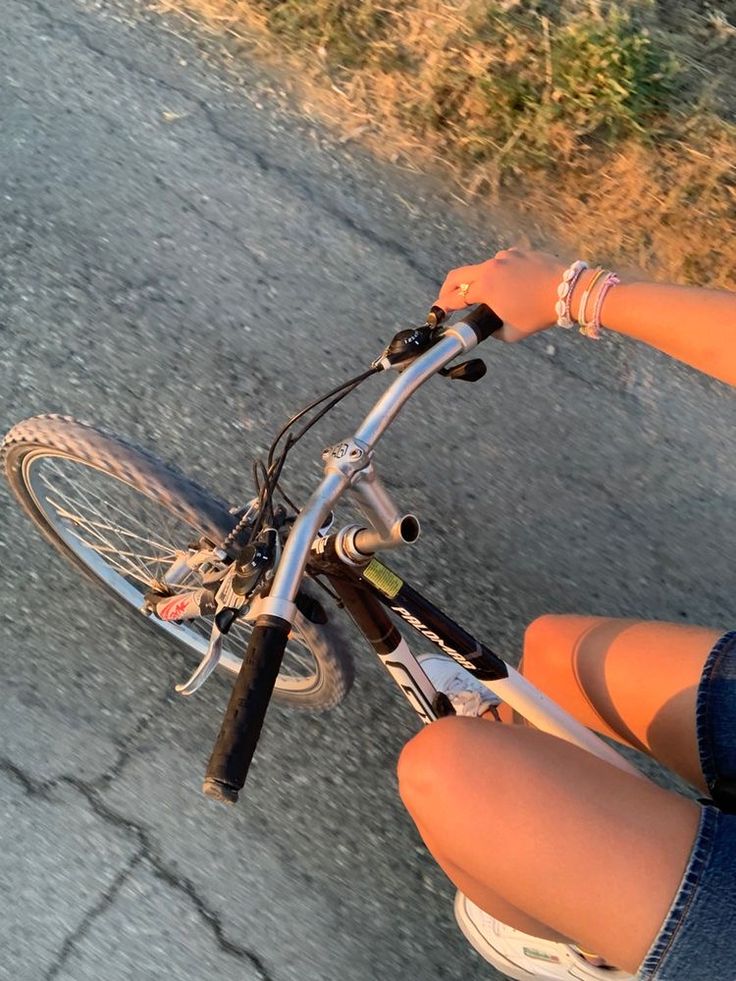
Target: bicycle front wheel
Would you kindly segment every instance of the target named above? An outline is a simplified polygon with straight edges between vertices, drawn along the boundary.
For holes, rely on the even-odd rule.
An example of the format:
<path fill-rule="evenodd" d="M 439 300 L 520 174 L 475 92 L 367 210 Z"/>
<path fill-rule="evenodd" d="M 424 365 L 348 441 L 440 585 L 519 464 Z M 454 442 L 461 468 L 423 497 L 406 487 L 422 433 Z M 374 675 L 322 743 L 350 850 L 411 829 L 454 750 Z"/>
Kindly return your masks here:
<path fill-rule="evenodd" d="M 107 589 L 116 599 L 143 616 L 144 595 L 162 583 L 168 567 L 203 535 L 215 544 L 224 538 L 234 523 L 226 505 L 154 456 L 114 436 L 66 417 L 41 415 L 16 424 L 3 440 L 1 454 L 8 482 L 17 499 L 43 534 L 65 558 Z M 298 614 L 275 688 L 274 699 L 289 707 L 321 710 L 334 706 L 345 696 L 353 679 L 352 662 L 328 624 L 315 624 Z M 147 616 L 145 620 L 201 659 L 207 648 L 212 621 L 205 617 L 179 624 Z M 237 620 L 225 639 L 220 667 L 237 675 L 251 630 L 251 625 Z M 194 573 L 174 588 L 185 592 L 200 585 Z"/>

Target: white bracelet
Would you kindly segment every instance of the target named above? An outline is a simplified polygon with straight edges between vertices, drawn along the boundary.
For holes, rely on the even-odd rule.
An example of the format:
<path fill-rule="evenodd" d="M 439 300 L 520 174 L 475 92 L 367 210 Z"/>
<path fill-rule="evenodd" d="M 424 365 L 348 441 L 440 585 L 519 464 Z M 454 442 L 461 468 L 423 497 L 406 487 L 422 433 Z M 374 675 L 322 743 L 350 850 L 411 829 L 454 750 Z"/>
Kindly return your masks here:
<path fill-rule="evenodd" d="M 558 301 L 555 306 L 555 311 L 557 315 L 557 326 L 569 329 L 577 324 L 570 316 L 570 303 L 572 292 L 582 272 L 588 268 L 588 264 L 582 260 L 576 260 L 565 270 L 561 281 L 557 288 Z"/>

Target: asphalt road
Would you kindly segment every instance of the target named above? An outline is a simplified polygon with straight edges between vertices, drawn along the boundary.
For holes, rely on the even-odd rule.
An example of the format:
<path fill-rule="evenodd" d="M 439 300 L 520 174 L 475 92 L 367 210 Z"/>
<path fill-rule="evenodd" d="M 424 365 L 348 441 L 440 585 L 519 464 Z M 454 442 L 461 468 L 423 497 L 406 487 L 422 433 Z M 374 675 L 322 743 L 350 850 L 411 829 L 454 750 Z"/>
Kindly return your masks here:
<path fill-rule="evenodd" d="M 492 216 L 461 209 L 435 180 L 378 162 L 283 106 L 278 81 L 247 63 L 237 81 L 201 57 L 191 38 L 177 38 L 130 4 L 5 0 L 0 43 L 0 428 L 40 412 L 59 411 L 99 422 L 156 451 L 236 503 L 249 496 L 249 457 L 293 408 L 368 362 L 397 328 L 421 317 L 448 267 L 484 257 L 501 243 Z M 272 710 L 244 805 L 226 812 L 199 795 L 202 773 L 228 690 L 219 678 L 193 700 L 178 699 L 171 688 L 190 666 L 181 654 L 77 578 L 44 544 L 2 489 L 0 535 L 4 583 L 0 607 L 1 691 L 0 977 L 11 981 L 230 978 L 281 981 L 492 978 L 453 926 L 450 886 L 431 862 L 397 799 L 394 760 L 416 723 L 371 656 L 344 630 L 357 658 L 357 683 L 345 705 L 320 718 Z M 515 663 L 524 624 L 544 610 L 572 610 L 732 625 L 735 466 L 731 443 L 736 415 L 729 390 L 632 343 L 609 338 L 597 345 L 555 331 L 523 347 L 488 346 L 489 374 L 477 387 L 437 381 L 420 393 L 381 447 L 380 466 L 401 505 L 420 514 L 425 535 L 396 565 Z M 344 434 L 376 384 L 306 445 L 291 483 L 302 492 L 317 478 L 320 445 Z"/>

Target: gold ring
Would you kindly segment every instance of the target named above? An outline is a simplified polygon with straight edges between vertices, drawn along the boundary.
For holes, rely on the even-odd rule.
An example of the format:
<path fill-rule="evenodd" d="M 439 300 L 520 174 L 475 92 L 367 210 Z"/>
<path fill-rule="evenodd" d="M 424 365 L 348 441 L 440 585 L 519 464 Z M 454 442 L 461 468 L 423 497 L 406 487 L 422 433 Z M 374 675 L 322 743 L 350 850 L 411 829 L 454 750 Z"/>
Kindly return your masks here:
<path fill-rule="evenodd" d="M 467 300 L 467 296 L 470 286 L 471 285 L 467 283 L 463 283 L 458 286 L 458 290 L 459 290 L 463 298 Z"/>

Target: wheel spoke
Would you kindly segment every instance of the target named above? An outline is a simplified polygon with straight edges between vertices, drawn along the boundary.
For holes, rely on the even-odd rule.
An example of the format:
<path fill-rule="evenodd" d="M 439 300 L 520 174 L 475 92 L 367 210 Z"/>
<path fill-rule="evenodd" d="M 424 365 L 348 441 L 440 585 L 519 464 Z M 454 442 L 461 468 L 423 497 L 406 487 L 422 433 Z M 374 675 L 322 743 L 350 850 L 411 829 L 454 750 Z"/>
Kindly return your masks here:
<path fill-rule="evenodd" d="M 134 515 L 128 510 L 124 510 L 106 497 L 105 502 L 105 507 L 107 511 L 113 511 L 138 524 L 141 530 L 146 533 L 149 533 L 149 528 L 147 523 Z M 72 479 L 61 471 L 57 460 L 52 462 L 59 477 L 73 488 L 77 488 L 83 495 L 87 501 L 88 506 L 91 511 L 101 517 L 101 513 L 92 503 L 82 490 L 79 481 L 72 481 Z M 101 475 L 99 471 L 91 470 L 85 475 L 89 477 Z M 117 487 L 130 486 L 116 480 Z M 149 501 L 148 498 L 138 492 L 143 501 Z M 138 503 L 142 503 L 139 499 Z"/>
<path fill-rule="evenodd" d="M 295 662 L 299 665 L 304 668 L 307 673 L 312 674 L 314 670 L 313 660 L 312 660 L 311 655 L 307 655 L 298 653 L 291 647 L 287 652 L 290 661 Z"/>
<path fill-rule="evenodd" d="M 128 571 L 126 572 L 147 585 L 152 581 L 152 576 L 145 563 L 149 561 L 160 563 L 160 556 L 146 556 L 123 549 L 111 543 L 99 532 L 94 524 L 90 527 L 87 522 L 77 516 L 68 514 L 64 509 L 57 506 L 57 512 L 61 518 L 65 519 L 75 526 L 70 530 L 83 544 L 102 555 L 123 557 L 128 560 Z M 78 530 L 79 526 L 85 529 L 100 540 L 102 544 L 91 541 L 82 536 Z"/>
<path fill-rule="evenodd" d="M 103 535 L 98 533 L 99 530 L 111 530 L 121 538 L 129 537 L 125 531 L 103 523 L 91 521 L 71 513 L 49 498 L 49 502 L 55 507 L 59 516 L 71 522 L 77 526 L 83 526 L 105 542 Z M 160 554 L 155 556 L 145 556 L 121 549 L 119 553 L 134 556 L 138 556 L 143 559 L 154 561 L 160 561 L 162 557 Z M 173 557 L 177 556 L 174 547 L 161 545 L 160 548 L 169 553 Z M 159 543 L 147 542 L 139 536 L 131 536 L 155 546 Z M 116 548 L 112 544 L 109 548 Z"/>
<path fill-rule="evenodd" d="M 39 453 L 31 461 L 28 486 L 47 520 L 81 561 L 97 576 L 133 606 L 141 608 L 145 593 L 163 579 L 165 572 L 203 533 L 201 529 L 153 496 L 105 471 L 68 457 Z M 310 691 L 319 675 L 319 664 L 298 631 L 294 629 L 287 645 L 276 688 L 295 693 Z M 182 625 L 160 621 L 160 628 L 178 639 L 201 657 L 207 651 L 212 625 L 212 616 L 197 618 Z M 224 648 L 232 657 L 242 658 L 252 633 L 252 624 L 239 620 L 225 638 Z M 174 592 L 183 592 L 203 586 L 199 570 L 191 569 L 182 580 L 169 588 Z"/>
<path fill-rule="evenodd" d="M 117 552 L 116 546 L 98 530 L 93 528 L 88 530 L 112 552 Z M 69 515 L 65 515 L 63 507 L 48 497 L 46 499 L 56 511 L 60 518 L 66 517 L 67 521 L 71 520 L 74 525 L 78 523 L 77 519 Z M 98 546 L 84 539 L 75 528 L 70 529 L 75 536 L 84 544 L 93 549 L 97 550 Z M 145 578 L 145 574 L 140 567 L 136 567 L 133 563 L 129 563 L 130 568 L 135 576 Z M 58 492 L 63 497 L 63 492 Z"/>
<path fill-rule="evenodd" d="M 69 507 L 78 511 L 87 509 L 103 520 L 93 520 L 79 513 L 74 514 L 47 495 L 48 502 L 55 507 L 60 517 L 72 522 L 77 526 L 81 526 L 104 543 L 106 552 L 114 551 L 129 558 L 131 566 L 136 565 L 136 578 L 148 584 L 161 577 L 161 566 L 170 565 L 176 555 L 176 549 L 172 546 L 152 539 L 150 535 L 146 537 L 104 520 L 99 510 L 92 503 L 77 484 L 72 485 L 85 499 L 85 505 L 73 500 L 59 488 L 51 485 L 44 474 L 41 479 L 51 492 L 61 497 Z M 125 549 L 117 548 L 102 532 L 112 533 L 125 544 L 131 544 L 126 539 L 137 540 L 161 550 L 169 555 L 141 555 Z M 100 547 L 77 535 L 86 544 L 97 551 L 101 551 Z M 112 509 L 127 518 L 131 517 L 114 505 L 109 505 Z M 155 571 L 148 568 L 148 562 L 155 563 Z M 54 470 L 64 479 L 57 465 Z M 145 527 L 138 519 L 133 518 L 134 521 Z M 66 483 L 72 484 L 67 478 Z"/>
<path fill-rule="evenodd" d="M 116 512 L 129 522 L 139 525 L 140 529 L 144 532 L 146 537 L 140 536 L 143 541 L 165 550 L 170 547 L 160 542 L 154 542 L 151 538 L 149 523 L 132 514 L 129 509 L 124 510 L 106 497 L 104 503 L 106 510 Z M 84 492 L 78 481 L 74 482 L 66 475 L 61 472 L 58 463 L 54 460 L 54 467 L 60 478 L 79 492 L 85 499 L 88 510 L 97 517 L 104 518 L 99 510 L 90 500 Z M 172 517 L 168 512 L 164 512 L 163 516 L 165 520 L 169 521 L 169 529 L 165 529 L 165 537 L 172 539 L 174 536 L 169 533 L 171 526 L 170 522 Z M 107 522 L 106 526 L 115 533 L 119 535 L 124 532 Z M 141 496 L 136 500 L 140 503 L 150 501 L 145 496 Z M 128 485 L 117 483 L 117 486 L 126 486 Z M 127 534 L 134 535 L 130 530 Z M 62 495 L 68 500 L 68 495 Z"/>

